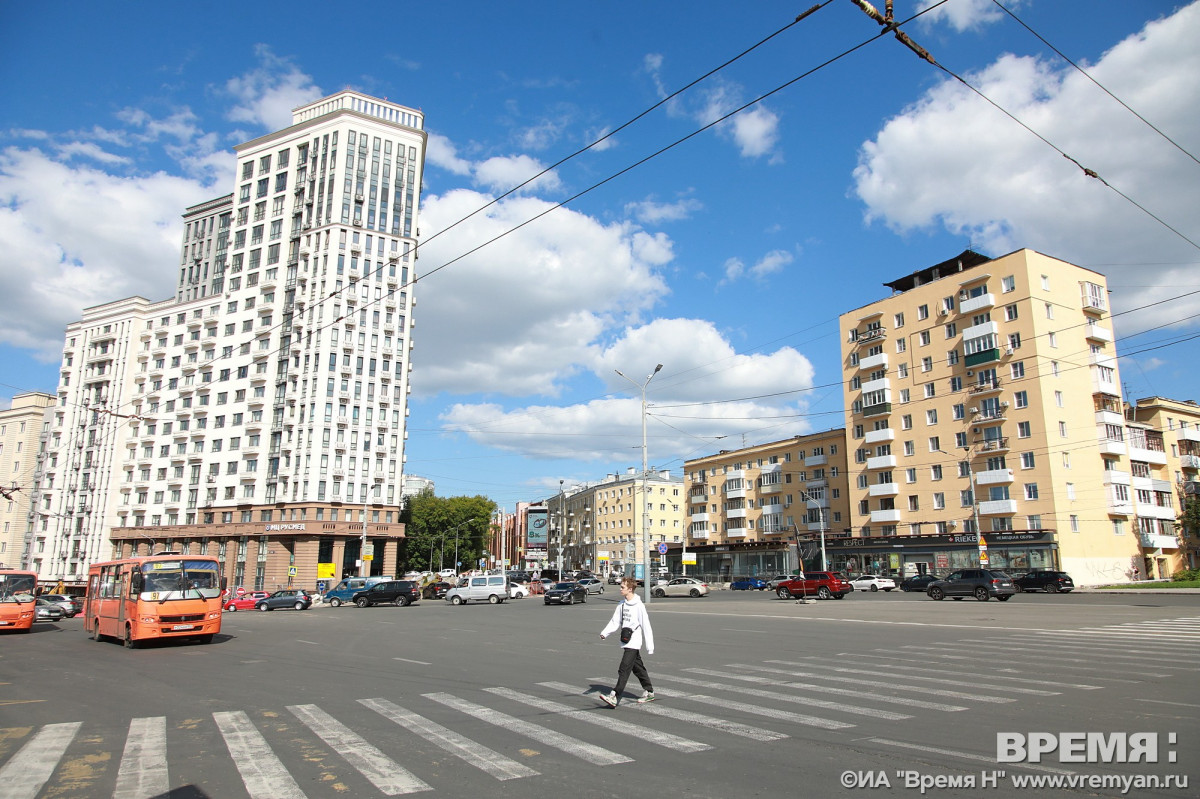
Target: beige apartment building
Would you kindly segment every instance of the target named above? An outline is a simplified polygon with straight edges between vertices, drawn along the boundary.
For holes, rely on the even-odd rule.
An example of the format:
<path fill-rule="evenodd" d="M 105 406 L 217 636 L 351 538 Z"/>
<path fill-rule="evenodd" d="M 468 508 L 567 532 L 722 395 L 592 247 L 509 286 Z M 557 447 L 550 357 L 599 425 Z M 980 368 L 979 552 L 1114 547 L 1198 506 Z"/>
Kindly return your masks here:
<path fill-rule="evenodd" d="M 38 463 L 45 458 L 40 439 L 45 427 L 45 409 L 53 404 L 55 399 L 52 395 L 35 392 L 14 395 L 9 409 L 0 410 L 0 526 L 0 565 L 9 568 L 20 568 L 25 564 L 26 535 L 30 528 L 29 515 L 35 471 Z"/>
<path fill-rule="evenodd" d="M 597 484 L 566 488 L 544 500 L 549 530 L 545 545 L 545 566 L 567 570 L 589 569 L 597 574 L 633 574 L 643 561 L 643 544 L 649 539 L 651 571 L 670 568 L 670 552 L 682 550 L 686 519 L 683 478 L 673 476 L 669 470 L 650 470 L 643 476 L 640 470 L 631 468 L 624 474 L 610 474 Z M 665 556 L 658 552 L 660 545 L 666 545 L 669 553 Z"/>
<path fill-rule="evenodd" d="M 851 518 L 846 479 L 847 463 L 845 431 L 840 428 L 689 460 L 685 465 L 688 507 L 687 550 L 695 559 L 694 572 L 720 583 L 737 577 L 771 575 L 796 571 L 802 559 L 805 569 L 820 569 L 833 564 L 832 555 L 837 544 L 850 536 Z M 671 552 L 671 569 L 680 562 Z"/>
<path fill-rule="evenodd" d="M 840 316 L 851 471 L 851 523 L 856 535 L 866 540 L 932 535 L 949 537 L 951 545 L 916 554 L 910 543 L 893 560 L 903 573 L 978 565 L 981 553 L 991 566 L 1015 571 L 1061 567 L 1083 585 L 1125 580 L 1142 564 L 1136 507 L 1127 489 L 1133 464 L 1162 461 L 1162 435 L 1146 425 L 1125 423 L 1105 276 L 1025 248 L 993 260 L 971 251 L 886 284 L 892 295 Z"/>
<path fill-rule="evenodd" d="M 1174 523 L 1188 501 L 1200 501 L 1200 408 L 1195 401 L 1179 401 L 1158 397 L 1138 399 L 1125 413 L 1130 420 L 1126 432 L 1142 430 L 1160 435 L 1163 440 L 1163 451 L 1151 450 L 1141 459 L 1135 459 L 1136 450 L 1131 449 L 1129 485 L 1130 497 L 1136 512 L 1136 524 L 1143 560 L 1142 575 L 1149 577 L 1167 577 L 1181 568 L 1196 568 L 1200 563 L 1200 530 L 1179 529 Z M 1131 448 L 1135 442 L 1131 436 Z"/>

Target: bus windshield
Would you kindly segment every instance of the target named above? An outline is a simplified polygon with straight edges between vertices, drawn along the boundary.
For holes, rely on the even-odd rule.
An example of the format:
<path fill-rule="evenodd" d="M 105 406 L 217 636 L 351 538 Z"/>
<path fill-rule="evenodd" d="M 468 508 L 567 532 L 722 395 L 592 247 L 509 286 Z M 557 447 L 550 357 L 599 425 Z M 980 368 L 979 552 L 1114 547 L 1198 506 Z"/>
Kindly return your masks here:
<path fill-rule="evenodd" d="M 33 601 L 35 596 L 36 582 L 36 576 L 32 574 L 0 574 L 0 602 L 11 603 L 21 603 Z"/>
<path fill-rule="evenodd" d="M 208 560 L 185 560 L 155 561 L 142 564 L 142 570 L 145 577 L 142 598 L 163 601 L 171 599 L 198 598 L 213 598 L 220 595 L 220 585 L 217 562 Z"/>

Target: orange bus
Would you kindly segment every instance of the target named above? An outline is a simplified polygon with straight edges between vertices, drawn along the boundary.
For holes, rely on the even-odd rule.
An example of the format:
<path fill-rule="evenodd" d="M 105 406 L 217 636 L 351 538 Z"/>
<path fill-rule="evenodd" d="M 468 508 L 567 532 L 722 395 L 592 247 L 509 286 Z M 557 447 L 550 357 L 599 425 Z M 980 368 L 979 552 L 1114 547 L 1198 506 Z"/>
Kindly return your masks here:
<path fill-rule="evenodd" d="M 84 604 L 84 627 L 94 641 L 106 637 L 121 640 L 127 648 L 135 648 L 142 642 L 155 639 L 190 638 L 209 644 L 221 627 L 221 594 L 225 587 L 218 561 L 211 557 L 164 553 L 157 555 L 96 563 L 89 568 L 87 592 Z"/>
<path fill-rule="evenodd" d="M 27 633 L 31 630 L 35 615 L 37 576 L 35 572 L 0 569 L 0 629 L 7 630 L 15 629 Z"/>

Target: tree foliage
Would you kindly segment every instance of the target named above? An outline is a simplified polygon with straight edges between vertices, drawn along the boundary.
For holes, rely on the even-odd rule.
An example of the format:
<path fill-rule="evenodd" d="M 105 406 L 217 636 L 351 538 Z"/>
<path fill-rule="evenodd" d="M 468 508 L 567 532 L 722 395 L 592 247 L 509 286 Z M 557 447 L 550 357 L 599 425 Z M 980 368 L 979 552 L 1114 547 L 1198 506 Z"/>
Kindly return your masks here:
<path fill-rule="evenodd" d="M 457 540 L 458 562 L 463 565 L 456 570 L 462 571 L 476 566 L 487 545 L 487 535 L 492 514 L 496 509 L 496 503 L 483 496 L 436 497 L 431 489 L 425 489 L 420 493 L 407 499 L 402 518 L 406 526 L 404 542 L 401 547 L 400 562 L 401 572 L 455 568 L 455 544 Z"/>

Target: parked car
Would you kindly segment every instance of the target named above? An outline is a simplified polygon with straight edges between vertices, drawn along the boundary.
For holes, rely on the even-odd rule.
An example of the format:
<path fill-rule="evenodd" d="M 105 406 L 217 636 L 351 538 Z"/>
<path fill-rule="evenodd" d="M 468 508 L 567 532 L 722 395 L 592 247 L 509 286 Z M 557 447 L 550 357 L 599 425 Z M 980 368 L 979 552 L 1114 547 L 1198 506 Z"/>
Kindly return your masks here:
<path fill-rule="evenodd" d="M 652 595 L 656 597 L 679 596 L 700 597 L 709 595 L 709 588 L 707 584 L 695 578 L 687 577 L 677 577 L 664 584 L 656 585 L 652 590 Z"/>
<path fill-rule="evenodd" d="M 924 574 L 922 575 L 915 575 L 905 579 L 899 585 L 900 590 L 907 592 L 925 592 L 929 585 L 939 578 L 931 574 Z"/>
<path fill-rule="evenodd" d="M 509 596 L 509 584 L 507 578 L 503 575 L 477 575 L 462 579 L 459 585 L 449 590 L 444 598 L 455 605 L 461 605 L 470 601 L 487 601 L 494 605 L 504 602 Z"/>
<path fill-rule="evenodd" d="M 795 576 L 788 580 L 781 582 L 776 590 L 777 595 L 784 599 L 813 596 L 823 599 L 835 598 L 840 600 L 853 591 L 853 586 L 847 581 L 835 573 L 829 572 L 811 571 L 805 573 L 804 577 Z"/>
<path fill-rule="evenodd" d="M 577 583 L 571 582 L 559 582 L 545 592 L 544 597 L 544 604 L 573 604 L 586 601 L 587 593 L 586 589 Z"/>
<path fill-rule="evenodd" d="M 588 594 L 604 594 L 604 584 L 598 579 L 594 577 L 585 577 L 575 581 L 580 585 L 584 587 Z"/>
<path fill-rule="evenodd" d="M 527 597 L 530 595 L 530 588 L 524 584 L 516 582 L 509 582 L 508 587 L 508 597 L 511 599 L 515 599 Z"/>
<path fill-rule="evenodd" d="M 783 574 L 767 578 L 768 590 L 773 592 L 777 592 L 779 587 L 782 583 L 795 579 L 796 575 Z"/>
<path fill-rule="evenodd" d="M 607 578 L 607 583 L 610 585 L 619 585 L 622 579 L 622 575 L 614 572 L 610 572 Z"/>
<path fill-rule="evenodd" d="M 765 590 L 769 587 L 769 583 L 762 579 L 755 577 L 741 577 L 730 583 L 730 590 L 757 590 L 761 591 Z"/>
<path fill-rule="evenodd" d="M 267 592 L 263 591 L 254 591 L 226 598 L 226 602 L 224 606 L 224 610 L 232 612 L 254 609 L 259 601 L 265 599 L 271 595 Z"/>
<path fill-rule="evenodd" d="M 442 579 L 450 579 L 455 577 L 456 573 L 455 569 L 448 568 L 444 568 L 437 572 L 438 576 Z"/>
<path fill-rule="evenodd" d="M 421 598 L 421 590 L 416 582 L 400 580 L 377 583 L 355 594 L 352 598 L 353 603 L 360 608 L 370 607 L 377 604 L 390 604 L 405 606 L 418 602 Z"/>
<path fill-rule="evenodd" d="M 275 592 L 264 598 L 258 600 L 254 607 L 260 611 L 269 611 L 290 607 L 296 610 L 306 610 L 312 605 L 312 598 L 304 589 L 284 589 Z"/>
<path fill-rule="evenodd" d="M 1054 570 L 1034 570 L 1013 578 L 1013 582 L 1018 592 L 1040 590 L 1049 593 L 1069 592 L 1073 590 L 1074 586 L 1073 580 L 1067 573 Z"/>
<path fill-rule="evenodd" d="M 531 579 L 530 573 L 523 571 L 509 571 L 506 575 L 510 583 L 515 583 L 528 584 Z"/>
<path fill-rule="evenodd" d="M 849 581 L 855 590 L 870 591 L 875 592 L 881 590 L 889 592 L 896 588 L 896 584 L 893 578 L 869 574 L 864 574 L 850 579 Z"/>
<path fill-rule="evenodd" d="M 53 622 L 60 621 L 65 615 L 62 609 L 58 604 L 48 601 L 42 597 L 37 597 L 35 605 L 35 622 Z"/>
<path fill-rule="evenodd" d="M 958 601 L 967 596 L 973 596 L 980 601 L 986 601 L 993 597 L 1001 601 L 1007 601 L 1017 590 L 1010 576 L 1002 571 L 976 568 L 960 570 L 952 573 L 947 578 L 931 582 L 926 591 L 927 595 L 936 600 L 942 600 L 946 595 Z"/>
<path fill-rule="evenodd" d="M 344 603 L 350 603 L 356 594 L 378 583 L 389 581 L 391 578 L 380 576 L 369 576 L 367 577 L 352 577 L 341 580 L 338 584 L 323 595 L 323 601 L 333 607 L 338 607 Z"/>
<path fill-rule="evenodd" d="M 445 581 L 437 581 L 428 584 L 421 589 L 422 597 L 426 599 L 443 599 L 448 591 L 453 588 L 453 584 Z"/>
<path fill-rule="evenodd" d="M 72 618 L 82 610 L 82 602 L 77 598 L 71 596 L 58 594 L 43 594 L 40 598 L 57 605 L 61 608 L 65 617 Z"/>

